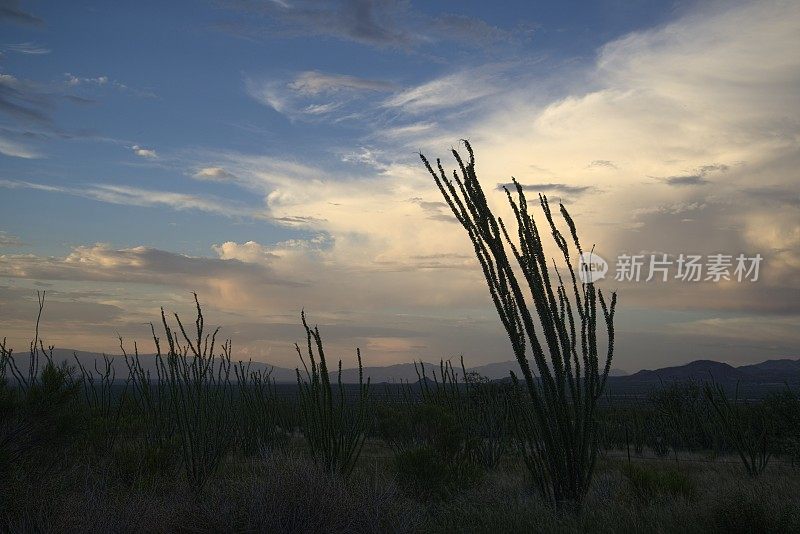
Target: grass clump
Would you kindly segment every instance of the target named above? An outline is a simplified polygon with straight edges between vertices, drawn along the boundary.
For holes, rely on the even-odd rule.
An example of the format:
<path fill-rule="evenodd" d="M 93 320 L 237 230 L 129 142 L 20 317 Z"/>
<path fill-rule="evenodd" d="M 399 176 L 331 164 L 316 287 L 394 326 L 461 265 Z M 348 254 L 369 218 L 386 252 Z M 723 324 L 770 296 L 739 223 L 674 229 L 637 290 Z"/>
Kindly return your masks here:
<path fill-rule="evenodd" d="M 670 496 L 690 500 L 696 496 L 697 486 L 694 480 L 684 472 L 673 468 L 656 468 L 635 464 L 628 464 L 621 470 L 628 483 L 629 489 L 634 499 L 641 503 L 646 503 L 660 496 Z"/>

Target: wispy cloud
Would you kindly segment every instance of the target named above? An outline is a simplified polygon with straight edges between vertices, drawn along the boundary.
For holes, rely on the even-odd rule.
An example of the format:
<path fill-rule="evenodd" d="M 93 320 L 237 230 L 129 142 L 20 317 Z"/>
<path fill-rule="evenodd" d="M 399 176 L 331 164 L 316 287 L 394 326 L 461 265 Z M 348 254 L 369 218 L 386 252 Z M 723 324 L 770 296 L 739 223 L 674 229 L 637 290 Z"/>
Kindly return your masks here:
<path fill-rule="evenodd" d="M 250 78 L 245 80 L 245 88 L 249 95 L 256 100 L 293 119 L 301 118 L 312 119 L 339 110 L 341 115 L 352 111 L 350 104 L 363 98 L 365 93 L 370 94 L 391 91 L 396 88 L 394 84 L 386 81 L 355 77 L 350 75 L 323 73 L 316 71 L 307 71 L 296 74 L 290 81 L 278 81 L 274 80 L 260 81 Z"/>
<path fill-rule="evenodd" d="M 78 76 L 68 72 L 64 74 L 64 85 L 69 88 L 76 88 L 87 87 L 102 88 L 107 87 L 139 97 L 146 98 L 155 98 L 158 96 L 149 89 L 141 89 L 133 87 L 125 83 L 112 79 L 105 75 L 93 76 Z"/>
<path fill-rule="evenodd" d="M 19 6 L 20 2 L 17 0 L 2 0 L 0 3 L 0 20 L 4 20 L 24 25 L 37 26 L 44 26 L 44 21 L 40 18 L 23 10 Z"/>
<path fill-rule="evenodd" d="M 231 200 L 214 197 L 139 188 L 119 185 L 99 184 L 92 184 L 79 188 L 50 185 L 31 182 L 0 179 L 0 187 L 9 188 L 24 188 L 56 193 L 68 194 L 114 204 L 145 207 L 157 207 L 164 206 L 177 210 L 195 210 L 227 217 L 238 218 L 265 218 L 263 211 Z"/>
<path fill-rule="evenodd" d="M 7 156 L 25 159 L 33 159 L 40 158 L 43 156 L 37 151 L 22 143 L 5 138 L 1 133 L 0 136 L 0 153 Z"/>
<path fill-rule="evenodd" d="M 481 19 L 460 14 L 447 13 L 435 17 L 430 25 L 435 33 L 437 39 L 451 40 L 476 47 L 484 47 L 490 44 L 500 42 L 507 43 L 517 40 L 526 40 L 531 38 L 534 32 L 534 25 L 522 23 L 512 30 L 502 28 L 489 24 Z"/>
<path fill-rule="evenodd" d="M 397 2 L 375 2 L 371 0 L 341 0 L 321 3 L 310 0 L 301 0 L 292 2 L 272 1 L 255 4 L 236 1 L 225 2 L 229 7 L 249 14 L 248 20 L 241 20 L 234 24 L 223 25 L 228 31 L 263 37 L 273 35 L 320 35 L 377 46 L 409 47 L 412 43 L 413 37 L 400 21 L 407 9 L 404 4 Z M 252 19 L 253 14 L 262 16 L 256 24 Z"/>
<path fill-rule="evenodd" d="M 680 175 L 658 178 L 658 180 L 672 186 L 685 186 L 702 185 L 710 183 L 706 176 L 716 172 L 724 173 L 729 169 L 729 165 L 719 164 L 711 164 L 698 167 L 693 174 Z"/>
<path fill-rule="evenodd" d="M 579 195 L 596 189 L 591 186 L 583 186 L 560 183 L 537 183 L 525 184 L 521 183 L 520 186 L 524 191 L 540 192 L 545 193 L 550 192 L 574 195 Z M 503 190 L 507 189 L 512 192 L 516 190 L 516 186 L 511 182 L 497 184 L 496 190 Z"/>
<path fill-rule="evenodd" d="M 47 94 L 39 90 L 34 83 L 19 79 L 10 74 L 0 73 L 0 112 L 21 121 L 34 122 L 40 124 L 51 124 L 52 120 L 50 116 L 53 106 L 51 100 Z"/>
<path fill-rule="evenodd" d="M 593 160 L 589 165 L 590 168 L 605 168 L 618 169 L 617 165 L 611 161 L 607 160 Z"/>
<path fill-rule="evenodd" d="M 24 42 L 22 43 L 8 44 L 1 47 L 3 51 L 8 51 L 28 55 L 43 55 L 48 54 L 52 51 L 45 47 L 32 42 Z"/>
<path fill-rule="evenodd" d="M 0 230 L 0 246 L 21 246 L 23 243 L 20 238 L 9 233 L 5 231 Z"/>
<path fill-rule="evenodd" d="M 268 38 L 273 37 L 324 36 L 381 48 L 389 47 L 409 51 L 419 49 L 433 42 L 450 41 L 469 48 L 484 48 L 496 43 L 509 43 L 529 39 L 533 32 L 533 25 L 520 22 L 516 27 L 508 29 L 492 25 L 481 19 L 460 14 L 448 13 L 433 15 L 416 10 L 407 2 L 392 0 L 387 1 L 367 0 L 338 0 L 320 3 L 313 0 L 299 0 L 291 2 L 271 1 L 256 4 L 230 0 L 222 3 L 232 10 L 247 15 L 239 19 L 220 23 L 219 27 L 229 32 L 248 37 Z"/>
<path fill-rule="evenodd" d="M 386 108 L 395 108 L 410 114 L 416 114 L 451 108 L 464 105 L 489 96 L 498 91 L 498 89 L 487 74 L 477 71 L 462 71 L 435 79 L 417 86 L 403 90 L 386 99 L 383 104 Z"/>
<path fill-rule="evenodd" d="M 311 96 L 326 92 L 333 92 L 345 90 L 366 91 L 390 91 L 395 88 L 395 84 L 386 81 L 355 77 L 355 76 L 339 74 L 329 74 L 316 71 L 306 71 L 298 74 L 293 81 L 288 84 L 289 88 L 301 94 Z"/>

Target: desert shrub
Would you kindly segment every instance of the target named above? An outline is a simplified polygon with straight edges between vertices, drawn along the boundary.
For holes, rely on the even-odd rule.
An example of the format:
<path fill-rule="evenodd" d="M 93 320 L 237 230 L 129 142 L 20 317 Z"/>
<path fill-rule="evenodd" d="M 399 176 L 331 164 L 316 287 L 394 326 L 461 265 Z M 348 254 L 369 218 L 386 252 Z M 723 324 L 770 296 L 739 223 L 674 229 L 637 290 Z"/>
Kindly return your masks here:
<path fill-rule="evenodd" d="M 704 389 L 705 396 L 712 406 L 718 429 L 726 441 L 732 446 L 739 456 L 748 475 L 754 478 L 759 476 L 763 473 L 775 451 L 775 422 L 771 414 L 767 413 L 768 406 L 762 403 L 758 405 L 748 406 L 738 400 L 738 387 L 733 399 L 729 399 L 728 395 L 723 387 L 718 384 L 706 383 Z"/>
<path fill-rule="evenodd" d="M 507 451 L 509 438 L 511 419 L 511 393 L 509 384 L 500 382 L 494 382 L 474 372 L 466 372 L 464 366 L 462 357 L 462 368 L 464 375 L 466 399 L 465 408 L 468 425 L 468 436 L 471 443 L 469 449 L 477 463 L 488 469 L 496 467 Z"/>
<path fill-rule="evenodd" d="M 400 453 L 423 446 L 429 447 L 446 460 L 452 460 L 459 456 L 466 457 L 466 434 L 456 415 L 445 406 L 428 402 L 418 402 L 420 403 L 384 405 L 377 410 L 377 433 L 395 453 Z"/>
<path fill-rule="evenodd" d="M 0 472 L 7 472 L 13 466 L 23 467 L 30 474 L 55 468 L 61 463 L 60 452 L 71 444 L 80 433 L 80 408 L 77 402 L 78 388 L 72 377 L 72 369 L 64 363 L 57 365 L 49 358 L 38 375 L 23 388 L 19 386 L 13 389 L 3 386 L 0 426 Z"/>
<path fill-rule="evenodd" d="M 770 420 L 769 427 L 772 434 L 772 446 L 776 453 L 789 457 L 793 464 L 800 465 L 800 395 L 787 387 L 780 391 L 771 393 L 763 400 L 763 404 L 760 410 Z"/>
<path fill-rule="evenodd" d="M 468 488 L 480 481 L 483 476 L 483 471 L 473 463 L 445 457 L 440 450 L 431 445 L 423 445 L 399 453 L 394 457 L 392 463 L 400 485 L 408 494 L 422 500 L 439 499 L 446 497 L 456 491 Z"/>
<path fill-rule="evenodd" d="M 776 502 L 765 489 L 758 486 L 744 485 L 721 494 L 715 501 L 710 511 L 711 527 L 714 531 L 727 534 L 748 534 L 756 532 L 768 532 L 772 533 L 795 532 L 798 526 L 798 509 L 780 502 Z"/>
<path fill-rule="evenodd" d="M 494 383 L 474 372 L 467 373 L 462 356 L 460 375 L 450 361 L 441 360 L 438 372 L 433 368 L 430 378 L 422 361 L 414 364 L 419 379 L 417 383 L 423 404 L 440 406 L 444 411 L 452 415 L 459 427 L 458 434 L 464 438 L 464 454 L 470 455 L 472 460 L 486 468 L 495 467 L 507 449 L 510 427 L 510 397 L 508 384 Z M 407 388 L 405 399 L 413 397 Z"/>
<path fill-rule="evenodd" d="M 628 482 L 628 486 L 632 495 L 637 501 L 645 503 L 661 495 L 683 498 L 689 500 L 696 496 L 697 490 L 695 481 L 684 472 L 674 469 L 661 469 L 634 464 L 628 464 L 621 470 Z"/>
<path fill-rule="evenodd" d="M 423 499 L 440 499 L 459 489 L 470 486 L 480 479 L 482 470 L 474 455 L 473 443 L 458 414 L 449 405 L 428 400 L 415 403 L 399 403 L 395 405 L 385 405 L 378 411 L 377 428 L 379 436 L 390 446 L 394 453 L 392 464 L 400 485 L 408 493 Z"/>
<path fill-rule="evenodd" d="M 648 397 L 648 402 L 653 408 L 653 422 L 663 443 L 674 451 L 682 449 L 690 450 L 705 449 L 711 449 L 714 444 L 714 431 L 710 422 L 712 418 L 711 407 L 704 396 L 703 389 L 700 385 L 693 381 L 673 381 L 650 393 Z"/>

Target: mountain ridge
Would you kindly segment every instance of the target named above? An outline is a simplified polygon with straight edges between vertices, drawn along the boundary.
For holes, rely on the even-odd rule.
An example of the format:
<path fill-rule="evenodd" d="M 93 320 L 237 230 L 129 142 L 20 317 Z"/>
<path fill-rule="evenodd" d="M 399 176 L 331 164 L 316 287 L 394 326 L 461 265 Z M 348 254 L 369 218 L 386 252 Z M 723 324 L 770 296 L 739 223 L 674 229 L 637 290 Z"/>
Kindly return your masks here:
<path fill-rule="evenodd" d="M 679 380 L 698 380 L 735 381 L 769 383 L 800 380 L 800 359 L 778 358 L 757 363 L 738 366 L 712 360 L 697 360 L 681 365 L 652 369 L 644 369 L 631 374 L 612 368 L 610 376 L 615 382 L 628 383 L 652 383 Z M 363 368 L 364 377 L 370 377 L 372 383 L 417 382 L 418 376 L 413 363 L 400 363 L 386 366 L 367 366 Z M 520 370 L 517 361 L 510 360 L 465 368 L 469 372 L 474 372 L 493 380 L 507 379 L 511 371 L 520 376 Z M 75 363 L 75 355 L 86 369 L 94 369 L 95 363 L 102 364 L 102 354 L 98 353 L 68 349 L 54 349 L 54 360 Z M 278 383 L 294 383 L 296 379 L 296 369 L 274 366 L 264 362 L 251 361 L 250 370 L 272 370 L 272 376 Z M 121 355 L 109 355 L 114 361 L 114 370 L 118 379 L 127 378 L 128 370 Z M 143 368 L 155 375 L 155 359 L 153 354 L 139 354 Z M 358 381 L 358 368 L 344 368 L 342 372 L 342 382 L 353 383 Z M 439 375 L 439 364 L 424 362 L 427 377 L 432 377 L 434 372 Z M 461 375 L 460 363 L 456 362 L 454 366 Z M 301 374 L 305 371 L 300 365 Z"/>

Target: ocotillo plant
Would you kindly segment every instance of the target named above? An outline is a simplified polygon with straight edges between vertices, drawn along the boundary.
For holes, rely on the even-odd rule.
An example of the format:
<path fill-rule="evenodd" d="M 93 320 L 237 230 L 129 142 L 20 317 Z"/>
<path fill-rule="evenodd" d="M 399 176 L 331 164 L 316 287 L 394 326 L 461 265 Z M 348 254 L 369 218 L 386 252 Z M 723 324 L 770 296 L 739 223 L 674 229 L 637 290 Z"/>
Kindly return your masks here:
<path fill-rule="evenodd" d="M 116 373 L 113 364 L 114 358 L 103 354 L 103 366 L 99 368 L 97 360 L 94 364 L 94 372 L 83 365 L 77 355 L 74 356 L 81 374 L 81 381 L 87 408 L 85 412 L 87 433 L 90 438 L 89 444 L 92 449 L 92 457 L 101 457 L 112 450 L 118 436 L 120 427 L 120 421 L 125 404 L 125 398 L 131 379 L 131 374 L 127 377 L 121 390 L 115 393 L 115 383 Z M 120 347 L 124 346 L 121 337 Z"/>
<path fill-rule="evenodd" d="M 259 453 L 263 455 L 284 444 L 290 430 L 290 420 L 286 403 L 276 395 L 274 380 L 271 376 L 271 370 L 252 370 L 250 361 L 246 364 L 240 362 L 234 368 L 238 386 L 238 432 L 239 444 L 244 452 L 250 454 Z"/>
<path fill-rule="evenodd" d="M 221 346 L 221 354 L 215 354 L 216 336 L 219 329 L 208 335 L 204 329 L 204 320 L 199 302 L 195 293 L 196 315 L 194 339 L 187 333 L 178 315 L 174 314 L 181 337 L 169 325 L 162 308 L 161 317 L 168 348 L 166 355 L 162 356 L 160 340 L 154 333 L 157 363 L 163 369 L 162 374 L 165 378 L 170 401 L 169 405 L 180 443 L 186 475 L 195 491 L 201 491 L 210 475 L 215 471 L 233 443 L 235 432 L 234 421 L 232 417 L 231 344 L 229 340 Z"/>
<path fill-rule="evenodd" d="M 150 462 L 155 461 L 158 465 L 151 466 L 163 471 L 171 457 L 171 448 L 175 432 L 175 424 L 173 419 L 166 366 L 160 356 L 156 357 L 155 368 L 156 372 L 154 377 L 142 364 L 139 356 L 138 345 L 134 342 L 134 355 L 129 356 L 121 341 L 120 346 L 126 363 L 130 380 L 130 391 L 138 417 L 142 421 L 147 453 L 150 457 Z M 155 338 L 154 329 L 151 324 L 151 330 Z"/>
<path fill-rule="evenodd" d="M 521 439 L 521 451 L 541 493 L 554 505 L 579 505 L 586 493 L 594 471 L 597 448 L 597 426 L 595 411 L 610 369 L 614 345 L 613 319 L 616 303 L 614 292 L 609 304 L 592 282 L 579 284 L 571 259 L 570 244 L 557 228 L 546 197 L 540 194 L 539 200 L 554 240 L 565 261 L 568 273 L 569 291 L 558 271 L 553 282 L 539 229 L 529 209 L 523 188 L 515 179 L 516 201 L 508 188 L 504 189 L 517 223 L 517 242 L 513 240 L 503 220 L 493 214 L 477 177 L 472 146 L 464 141 L 470 159 L 465 164 L 457 150 L 451 150 L 461 172 L 455 171 L 450 179 L 438 159 L 435 171 L 423 154 L 419 155 L 454 215 L 468 233 L 489 288 L 490 295 L 511 342 L 512 348 L 522 372 L 530 402 L 518 403 L 514 419 Z M 599 363 L 598 318 L 605 322 L 608 342 L 604 366 Z M 562 204 L 561 213 L 569 228 L 574 250 L 583 253 L 574 222 Z M 538 377 L 531 368 L 527 354 L 532 356 Z M 522 274 L 520 281 L 512 259 Z M 598 300 L 603 312 L 598 314 Z"/>
<path fill-rule="evenodd" d="M 2 356 L 3 378 L 6 374 L 6 366 L 10 371 L 16 382 L 18 388 L 25 393 L 31 388 L 37 385 L 41 377 L 40 361 L 42 356 L 46 359 L 46 364 L 53 366 L 53 354 L 54 346 L 49 346 L 46 350 L 39 334 L 40 324 L 45 304 L 46 291 L 37 292 L 38 312 L 35 324 L 34 336 L 30 343 L 27 369 L 23 370 L 18 366 L 12 349 L 6 349 L 6 341 L 4 337 L 1 350 Z"/>
<path fill-rule="evenodd" d="M 300 315 L 306 333 L 308 364 L 306 362 L 299 345 L 295 346 L 305 371 L 305 380 L 301 375 L 299 368 L 296 369 L 299 392 L 300 417 L 303 432 L 312 454 L 316 461 L 320 462 L 328 472 L 348 476 L 352 471 L 359 456 L 365 440 L 368 421 L 367 416 L 370 388 L 370 378 L 364 382 L 360 350 L 357 349 L 359 380 L 357 395 L 355 399 L 347 399 L 341 379 L 341 359 L 338 365 L 338 381 L 336 391 L 332 387 L 323 346 L 318 327 L 312 329 L 308 326 L 304 312 Z"/>
<path fill-rule="evenodd" d="M 716 383 L 704 383 L 704 394 L 712 406 L 720 429 L 725 437 L 735 449 L 741 460 L 749 476 L 756 478 L 764 471 L 772 455 L 770 437 L 769 421 L 759 413 L 758 407 L 753 409 L 751 413 L 745 414 L 738 400 L 738 383 L 736 393 L 732 402 L 728 397 L 723 387 Z"/>

